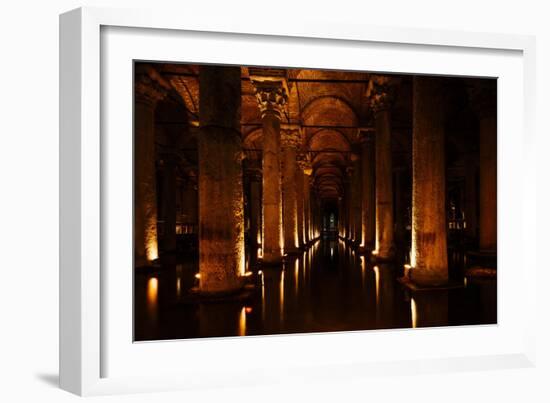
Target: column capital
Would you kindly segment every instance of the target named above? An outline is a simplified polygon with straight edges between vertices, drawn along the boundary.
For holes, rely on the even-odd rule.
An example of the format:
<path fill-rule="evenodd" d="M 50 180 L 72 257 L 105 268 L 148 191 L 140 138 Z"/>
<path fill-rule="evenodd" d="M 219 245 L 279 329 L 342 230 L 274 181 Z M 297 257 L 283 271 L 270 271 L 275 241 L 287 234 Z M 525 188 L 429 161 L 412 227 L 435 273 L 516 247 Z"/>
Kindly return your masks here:
<path fill-rule="evenodd" d="M 284 80 L 275 80 L 271 79 L 267 80 L 263 80 L 257 77 L 250 77 L 255 90 L 255 95 L 261 112 L 262 118 L 268 114 L 272 114 L 280 119 L 284 113 L 286 103 L 288 99 L 288 91 Z"/>
<path fill-rule="evenodd" d="M 312 175 L 312 171 L 313 171 L 311 162 L 308 154 L 307 153 L 302 151 L 297 154 L 297 164 L 299 168 L 303 171 L 305 175 L 310 176 Z"/>
<path fill-rule="evenodd" d="M 158 101 L 162 100 L 167 96 L 171 89 L 170 85 L 164 80 L 156 70 L 149 66 L 142 66 L 136 68 L 135 75 L 134 90 L 136 102 L 142 103 L 154 107 Z"/>
<path fill-rule="evenodd" d="M 381 75 L 371 75 L 369 81 L 366 92 L 367 101 L 371 109 L 376 113 L 386 110 L 389 110 L 393 101 L 395 87 L 398 83 L 398 79 L 391 76 Z"/>
<path fill-rule="evenodd" d="M 300 127 L 296 125 L 282 124 L 280 134 L 281 132 L 281 148 L 291 148 L 298 149 L 301 144 L 301 132 Z"/>

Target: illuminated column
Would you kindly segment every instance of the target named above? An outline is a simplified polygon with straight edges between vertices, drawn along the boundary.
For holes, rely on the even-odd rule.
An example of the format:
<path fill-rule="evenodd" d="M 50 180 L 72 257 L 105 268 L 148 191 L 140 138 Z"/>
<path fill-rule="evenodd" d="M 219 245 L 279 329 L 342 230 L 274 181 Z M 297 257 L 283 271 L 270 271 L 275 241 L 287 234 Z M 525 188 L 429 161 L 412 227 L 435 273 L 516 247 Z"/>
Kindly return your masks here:
<path fill-rule="evenodd" d="M 300 248 L 307 244 L 305 233 L 305 228 L 304 223 L 305 219 L 304 212 L 304 178 L 303 165 L 302 161 L 306 158 L 301 152 L 297 158 L 297 168 L 295 172 L 296 189 L 297 205 L 297 221 L 298 243 Z"/>
<path fill-rule="evenodd" d="M 282 191 L 283 195 L 283 218 L 284 240 L 284 250 L 285 254 L 299 254 L 298 223 L 297 186 L 296 180 L 297 162 L 297 149 L 300 143 L 300 134 L 298 128 L 285 127 L 281 134 L 281 141 L 283 157 Z"/>
<path fill-rule="evenodd" d="M 262 179 L 261 172 L 256 169 L 252 169 L 247 172 L 250 183 L 250 201 L 249 199 L 250 207 L 250 223 L 249 234 L 252 246 L 256 248 L 260 248 L 262 243 L 261 232 L 261 193 Z"/>
<path fill-rule="evenodd" d="M 242 166 L 242 149 L 240 127 L 241 105 L 241 67 L 221 67 L 202 65 L 199 72 L 200 96 L 200 134 L 198 138 L 199 182 L 199 254 L 200 292 L 207 293 L 229 292 L 239 290 L 243 286 L 244 264 L 244 228 Z"/>
<path fill-rule="evenodd" d="M 287 90 L 281 81 L 253 81 L 262 116 L 263 134 L 263 185 L 262 189 L 263 205 L 263 264 L 280 264 L 282 260 L 282 251 L 284 243 L 283 236 L 282 207 L 280 148 L 280 123 L 287 97 Z"/>
<path fill-rule="evenodd" d="M 136 267 L 147 265 L 158 258 L 157 215 L 155 156 L 154 112 L 156 104 L 167 95 L 167 86 L 153 69 L 139 66 L 135 73 L 135 124 L 134 187 L 135 208 L 134 217 L 134 233 L 135 263 Z"/>
<path fill-rule="evenodd" d="M 311 234 L 311 207 L 310 200 L 311 178 L 312 170 L 311 165 L 307 160 L 304 165 L 303 173 L 304 171 L 304 232 L 306 245 L 310 243 L 312 239 Z"/>
<path fill-rule="evenodd" d="M 359 246 L 361 242 L 362 227 L 361 223 L 362 219 L 361 204 L 362 192 L 361 169 L 361 161 L 358 154 L 352 154 L 353 171 L 351 181 L 352 179 L 352 239 L 355 245 Z"/>
<path fill-rule="evenodd" d="M 445 284 L 448 280 L 447 243 L 445 199 L 445 160 L 444 109 L 444 93 L 440 79 L 420 76 L 415 76 L 413 82 L 413 152 L 412 215 L 411 280 L 419 285 L 434 286 Z"/>
<path fill-rule="evenodd" d="M 344 236 L 346 240 L 351 240 L 351 216 L 352 218 L 351 209 L 352 204 L 351 201 L 352 197 L 351 182 L 351 177 L 353 168 L 348 166 L 346 169 L 344 179 L 344 232 Z"/>
<path fill-rule="evenodd" d="M 480 167 L 479 171 L 480 175 L 480 185 L 479 244 L 480 252 L 496 255 L 497 241 L 497 129 L 496 106 L 496 80 L 493 80 L 478 86 L 474 91 L 474 102 L 477 108 L 479 115 L 480 153 Z"/>
<path fill-rule="evenodd" d="M 375 193 L 375 153 L 374 136 L 372 132 L 363 130 L 360 134 L 361 144 L 361 167 L 362 189 L 362 220 L 361 218 L 362 228 L 361 246 L 364 251 L 373 249 L 375 242 L 375 208 L 376 204 Z"/>
<path fill-rule="evenodd" d="M 375 146 L 376 155 L 375 160 L 376 190 L 376 244 L 374 253 L 376 257 L 383 260 L 393 258 L 394 250 L 394 235 L 393 198 L 391 132 L 391 116 L 390 112 L 391 90 L 390 79 L 383 76 L 375 76 L 370 80 L 368 94 L 371 108 L 374 112 L 376 137 Z"/>

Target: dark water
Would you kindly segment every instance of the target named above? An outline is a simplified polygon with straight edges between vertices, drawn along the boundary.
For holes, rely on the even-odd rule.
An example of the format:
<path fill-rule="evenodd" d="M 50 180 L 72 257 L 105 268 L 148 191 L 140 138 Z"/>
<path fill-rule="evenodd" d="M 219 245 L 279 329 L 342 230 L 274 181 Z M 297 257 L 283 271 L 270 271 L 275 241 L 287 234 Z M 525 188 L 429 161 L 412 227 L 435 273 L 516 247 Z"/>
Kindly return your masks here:
<path fill-rule="evenodd" d="M 151 274 L 135 274 L 135 341 L 208 337 L 337 331 L 458 325 L 489 324 L 496 323 L 496 279 L 483 279 L 464 281 L 466 287 L 452 290 L 411 293 L 395 280 L 402 274 L 398 267 L 385 264 L 371 265 L 340 241 L 319 241 L 297 258 L 287 261 L 283 268 L 253 268 L 256 291 L 243 300 L 201 303 L 189 298 L 188 291 L 197 281 L 194 276 L 198 269 L 198 262 L 165 262 L 162 270 Z"/>

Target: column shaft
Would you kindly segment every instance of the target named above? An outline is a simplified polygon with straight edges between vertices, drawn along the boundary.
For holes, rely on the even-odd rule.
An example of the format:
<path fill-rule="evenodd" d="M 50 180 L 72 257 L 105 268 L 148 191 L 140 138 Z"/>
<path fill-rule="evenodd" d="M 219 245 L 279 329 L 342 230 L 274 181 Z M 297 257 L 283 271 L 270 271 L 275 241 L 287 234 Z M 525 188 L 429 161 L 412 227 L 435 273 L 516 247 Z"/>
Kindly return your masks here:
<path fill-rule="evenodd" d="M 135 94 L 135 143 L 134 188 L 135 209 L 134 218 L 134 229 L 135 267 L 149 264 L 158 257 L 157 214 L 155 151 L 155 137 L 154 112 L 156 103 L 166 95 L 166 90 L 153 79 L 151 70 L 146 68 L 142 71 L 136 71 Z"/>
<path fill-rule="evenodd" d="M 376 237 L 376 248 L 377 256 L 382 259 L 392 258 L 393 252 L 394 241 L 393 193 L 392 163 L 391 136 L 391 126 L 390 113 L 388 109 L 382 109 L 377 111 L 375 116 L 376 126 L 376 140 L 375 144 L 376 150 Z"/>
<path fill-rule="evenodd" d="M 163 239 L 163 250 L 166 252 L 175 252 L 176 248 L 176 167 L 177 163 L 174 156 L 166 156 L 162 159 L 164 163 L 163 170 L 162 204 L 163 210 L 164 234 Z"/>
<path fill-rule="evenodd" d="M 296 185 L 297 207 L 297 222 L 298 244 L 299 247 L 303 247 L 306 243 L 304 231 L 304 219 L 305 221 L 304 212 L 304 174 L 301 169 L 297 169 L 295 177 Z"/>
<path fill-rule="evenodd" d="M 362 213 L 361 209 L 362 205 L 362 191 L 361 168 L 361 161 L 359 157 L 353 162 L 352 187 L 352 201 L 353 223 L 353 231 L 352 235 L 355 246 L 359 246 L 361 242 L 362 228 Z"/>
<path fill-rule="evenodd" d="M 368 137 L 363 141 L 362 146 L 361 158 L 362 166 L 362 246 L 366 249 L 372 249 L 375 243 L 375 212 L 376 208 L 375 189 L 375 159 L 374 138 L 371 134 L 367 134 Z"/>
<path fill-rule="evenodd" d="M 297 214 L 298 214 L 296 182 L 296 172 L 297 168 L 296 153 L 296 144 L 300 137 L 296 138 L 298 131 L 284 131 L 283 140 L 283 169 L 282 182 L 283 204 L 283 218 L 284 240 L 284 250 L 286 254 L 295 254 L 298 250 L 298 221 Z"/>
<path fill-rule="evenodd" d="M 199 161 L 199 253 L 200 291 L 206 293 L 229 292 L 239 289 L 243 285 L 244 263 L 244 224 L 242 170 L 242 148 L 240 131 L 241 85 L 241 71 L 239 67 L 201 66 L 199 75 L 200 85 L 200 121 L 201 129 L 198 141 Z"/>
<path fill-rule="evenodd" d="M 280 144 L 280 118 L 273 113 L 265 113 L 262 120 L 263 126 L 263 239 L 263 262 L 269 264 L 277 264 L 281 262 L 282 257 L 283 239 L 281 185 L 280 160 L 279 156 Z"/>
<path fill-rule="evenodd" d="M 448 282 L 447 242 L 445 200 L 445 140 L 444 131 L 443 90 L 439 79 L 426 77 L 414 77 L 413 86 L 413 179 L 412 202 L 412 240 L 411 263 L 413 269 L 411 274 L 412 280 L 416 283 L 424 285 L 440 285 Z"/>

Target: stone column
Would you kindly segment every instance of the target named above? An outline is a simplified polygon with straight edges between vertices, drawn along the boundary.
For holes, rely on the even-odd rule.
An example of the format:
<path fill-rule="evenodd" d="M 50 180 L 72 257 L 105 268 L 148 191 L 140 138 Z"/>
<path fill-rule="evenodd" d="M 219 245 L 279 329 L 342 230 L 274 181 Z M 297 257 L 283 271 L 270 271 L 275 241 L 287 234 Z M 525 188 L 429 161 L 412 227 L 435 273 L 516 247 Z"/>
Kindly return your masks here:
<path fill-rule="evenodd" d="M 389 77 L 375 76 L 370 80 L 368 93 L 371 108 L 374 112 L 376 137 L 375 147 L 376 153 L 375 162 L 376 184 L 376 248 L 373 254 L 379 259 L 384 260 L 393 258 L 394 252 L 394 232 L 393 202 L 391 129 L 391 116 L 390 112 L 391 100 L 391 87 Z"/>
<path fill-rule="evenodd" d="M 366 131 L 360 132 L 361 144 L 361 151 L 362 203 L 362 220 L 361 218 L 362 228 L 361 247 L 362 251 L 371 250 L 375 244 L 375 208 L 376 204 L 375 193 L 375 153 L 374 136 L 372 132 Z"/>
<path fill-rule="evenodd" d="M 411 279 L 414 283 L 425 286 L 435 286 L 442 285 L 448 282 L 447 238 L 445 200 L 445 146 L 444 123 L 444 90 L 440 79 L 431 77 L 415 76 L 413 80 L 413 151 L 412 216 Z"/>
<path fill-rule="evenodd" d="M 351 183 L 351 179 L 353 168 L 348 166 L 346 169 L 344 179 L 344 215 L 344 236 L 346 240 L 351 240 L 351 219 L 352 215 L 351 213 L 352 209 L 352 205 L 351 201 L 352 197 Z"/>
<path fill-rule="evenodd" d="M 312 239 L 311 234 L 311 204 L 310 200 L 311 188 L 311 179 L 312 170 L 311 166 L 306 163 L 303 171 L 304 173 L 304 232 L 306 245 L 310 243 Z"/>
<path fill-rule="evenodd" d="M 199 180 L 199 253 L 200 291 L 204 293 L 223 293 L 235 291 L 241 288 L 244 283 L 245 258 L 244 253 L 244 226 L 242 161 L 243 157 L 240 128 L 241 106 L 241 67 L 222 67 L 205 65 L 200 67 L 199 77 L 200 91 L 200 134 L 198 140 Z"/>
<path fill-rule="evenodd" d="M 492 255 L 496 255 L 497 243 L 497 122 L 496 99 L 496 80 L 486 81 L 475 89 L 474 101 L 479 114 L 480 156 L 480 204 L 479 227 L 479 245 L 480 251 Z"/>
<path fill-rule="evenodd" d="M 299 254 L 298 219 L 298 211 L 296 173 L 297 169 L 297 149 L 300 144 L 300 134 L 298 128 L 290 127 L 285 127 L 281 134 L 281 140 L 283 159 L 282 190 L 283 196 L 283 218 L 284 240 L 284 250 L 285 254 Z"/>
<path fill-rule="evenodd" d="M 282 81 L 254 81 L 256 95 L 261 111 L 263 130 L 263 234 L 263 264 L 280 264 L 282 260 L 282 254 L 284 242 L 283 237 L 282 206 L 280 148 L 280 123 L 287 97 L 287 93 Z"/>
<path fill-rule="evenodd" d="M 305 235 L 305 229 L 304 222 L 305 224 L 304 205 L 304 181 L 305 181 L 303 169 L 304 169 L 304 164 L 301 162 L 305 160 L 305 157 L 303 153 L 299 153 L 297 158 L 297 162 L 298 168 L 295 173 L 296 188 L 297 204 L 297 227 L 299 247 L 304 247 L 307 243 Z"/>
<path fill-rule="evenodd" d="M 362 213 L 361 209 L 362 205 L 362 193 L 361 162 L 359 154 L 352 154 L 353 171 L 351 181 L 352 179 L 352 239 L 355 246 L 359 246 L 361 242 L 362 226 Z"/>
<path fill-rule="evenodd" d="M 262 180 L 261 171 L 252 168 L 248 173 L 250 184 L 250 198 L 249 202 L 250 206 L 250 222 L 249 235 L 252 247 L 256 249 L 261 246 L 262 242 L 261 233 L 261 192 Z M 256 255 L 256 250 L 254 252 Z"/>
<path fill-rule="evenodd" d="M 175 253 L 176 249 L 176 177 L 177 157 L 173 154 L 165 154 L 162 156 L 163 172 L 162 200 L 163 212 L 164 229 L 163 244 L 164 252 Z"/>
<path fill-rule="evenodd" d="M 167 85 L 151 67 L 141 66 L 135 70 L 135 104 L 134 175 L 134 203 L 135 207 L 134 220 L 134 250 L 136 267 L 148 265 L 158 257 L 157 214 L 155 155 L 154 111 L 157 103 L 167 95 Z"/>
<path fill-rule="evenodd" d="M 464 205 L 466 226 L 465 233 L 468 239 L 473 242 L 477 237 L 477 207 L 478 193 L 476 181 L 478 161 L 480 156 L 475 153 L 468 153 L 465 158 L 465 196 Z"/>

